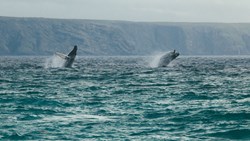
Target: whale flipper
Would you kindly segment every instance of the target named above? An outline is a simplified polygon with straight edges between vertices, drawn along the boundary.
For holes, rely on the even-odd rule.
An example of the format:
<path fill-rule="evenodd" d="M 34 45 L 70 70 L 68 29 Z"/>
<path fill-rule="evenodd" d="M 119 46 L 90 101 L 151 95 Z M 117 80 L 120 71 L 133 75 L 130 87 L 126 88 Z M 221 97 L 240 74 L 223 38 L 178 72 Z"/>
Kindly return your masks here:
<path fill-rule="evenodd" d="M 63 59 L 67 59 L 70 58 L 66 55 L 58 52 L 54 53 L 61 58 Z"/>

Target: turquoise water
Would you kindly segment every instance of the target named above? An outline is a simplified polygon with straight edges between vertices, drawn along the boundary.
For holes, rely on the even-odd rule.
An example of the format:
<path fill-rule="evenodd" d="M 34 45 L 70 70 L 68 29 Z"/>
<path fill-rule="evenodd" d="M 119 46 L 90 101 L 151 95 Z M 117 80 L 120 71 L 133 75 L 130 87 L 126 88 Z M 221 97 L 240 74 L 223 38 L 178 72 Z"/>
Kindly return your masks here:
<path fill-rule="evenodd" d="M 250 57 L 180 57 L 175 60 L 166 68 L 157 68 L 152 65 L 152 58 L 144 57 L 77 57 L 73 68 L 61 68 L 49 63 L 45 57 L 0 57 L 0 140 L 98 140 L 238 140 L 250 140 Z"/>

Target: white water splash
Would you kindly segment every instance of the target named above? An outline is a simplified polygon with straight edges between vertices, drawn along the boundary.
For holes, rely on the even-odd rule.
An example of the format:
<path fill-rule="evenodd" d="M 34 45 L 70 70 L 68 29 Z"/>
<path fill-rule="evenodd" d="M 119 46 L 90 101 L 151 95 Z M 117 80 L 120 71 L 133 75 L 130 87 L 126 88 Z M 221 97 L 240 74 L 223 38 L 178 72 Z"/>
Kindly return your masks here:
<path fill-rule="evenodd" d="M 46 59 L 44 67 L 47 68 L 59 68 L 63 67 L 63 65 L 65 61 L 61 58 L 55 55 L 53 55 L 53 56 L 47 59 Z"/>
<path fill-rule="evenodd" d="M 166 52 L 160 52 L 156 53 L 153 55 L 151 61 L 150 59 L 149 66 L 153 68 L 159 67 L 158 66 L 159 62 L 161 58 Z"/>

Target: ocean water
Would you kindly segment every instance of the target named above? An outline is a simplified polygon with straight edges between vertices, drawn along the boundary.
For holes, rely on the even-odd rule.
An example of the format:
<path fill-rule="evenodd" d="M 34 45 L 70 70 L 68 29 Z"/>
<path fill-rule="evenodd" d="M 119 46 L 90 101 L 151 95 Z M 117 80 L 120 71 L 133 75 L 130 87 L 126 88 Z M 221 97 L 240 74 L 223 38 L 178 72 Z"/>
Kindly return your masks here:
<path fill-rule="evenodd" d="M 0 57 L 0 140 L 150 140 L 250 140 L 250 57 L 179 57 L 165 68 L 155 68 L 155 59 L 150 57 L 77 57 L 73 68 L 60 68 L 60 61 L 53 58 L 39 57 Z"/>

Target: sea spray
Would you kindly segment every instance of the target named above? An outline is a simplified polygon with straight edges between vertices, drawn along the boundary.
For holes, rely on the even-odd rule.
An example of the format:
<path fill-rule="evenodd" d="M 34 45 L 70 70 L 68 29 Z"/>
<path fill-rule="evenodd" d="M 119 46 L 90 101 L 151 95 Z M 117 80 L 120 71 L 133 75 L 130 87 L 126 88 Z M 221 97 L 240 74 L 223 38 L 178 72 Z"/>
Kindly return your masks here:
<path fill-rule="evenodd" d="M 63 67 L 64 61 L 63 59 L 55 55 L 53 55 L 53 56 L 46 59 L 45 63 L 44 67 L 45 65 L 45 68 L 58 68 Z"/>
<path fill-rule="evenodd" d="M 152 55 L 151 59 L 149 61 L 149 66 L 153 68 L 159 67 L 158 66 L 159 62 L 161 58 L 165 53 L 166 52 L 156 52 L 158 53 L 154 53 L 154 55 Z"/>
<path fill-rule="evenodd" d="M 162 52 L 155 54 L 151 62 L 150 61 L 150 66 L 154 68 L 157 67 L 166 67 L 175 59 L 179 56 L 179 53 L 174 50 L 175 51 L 167 52 Z"/>

